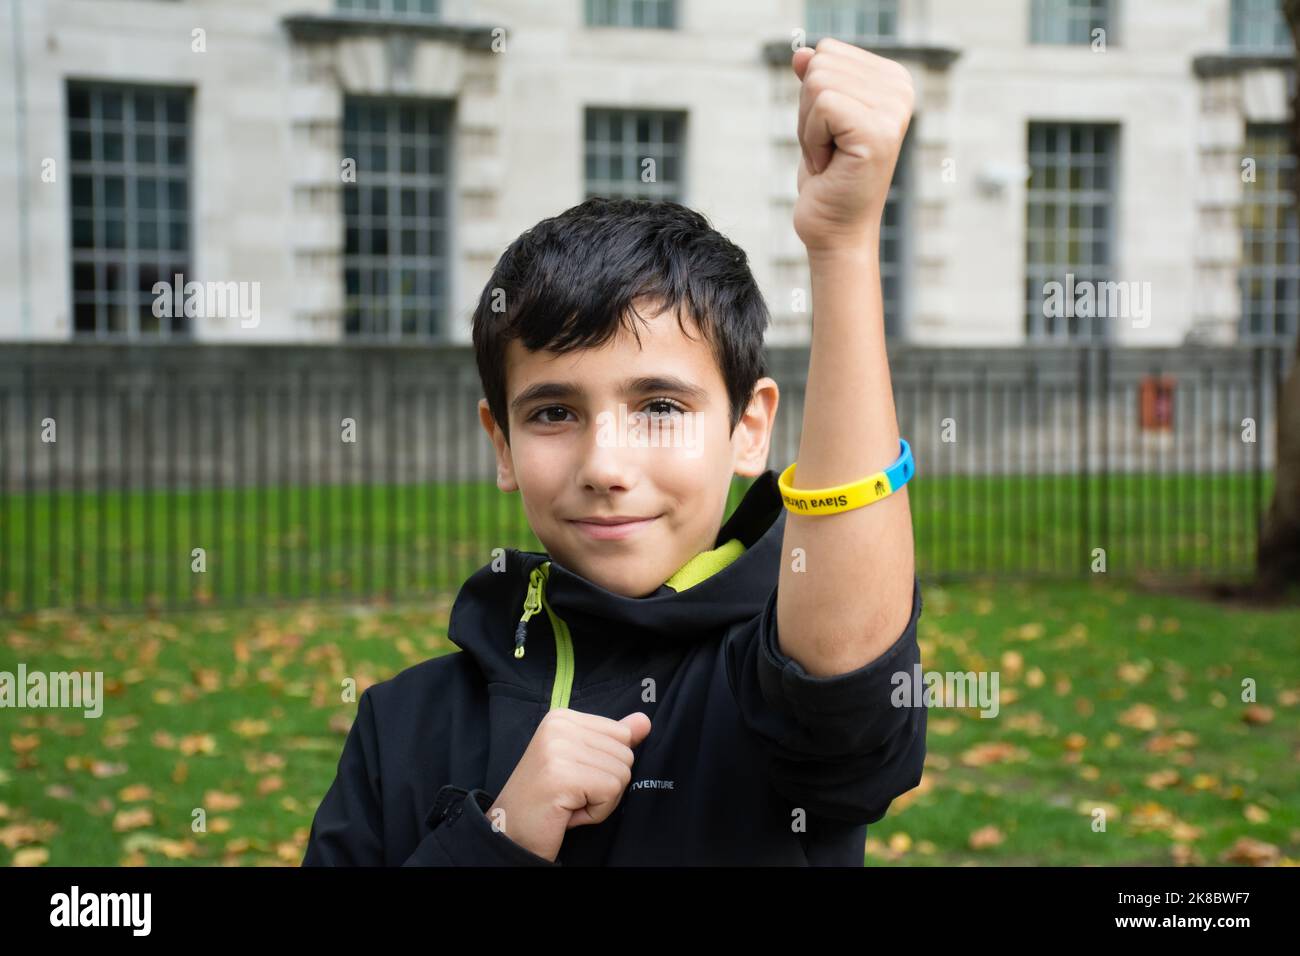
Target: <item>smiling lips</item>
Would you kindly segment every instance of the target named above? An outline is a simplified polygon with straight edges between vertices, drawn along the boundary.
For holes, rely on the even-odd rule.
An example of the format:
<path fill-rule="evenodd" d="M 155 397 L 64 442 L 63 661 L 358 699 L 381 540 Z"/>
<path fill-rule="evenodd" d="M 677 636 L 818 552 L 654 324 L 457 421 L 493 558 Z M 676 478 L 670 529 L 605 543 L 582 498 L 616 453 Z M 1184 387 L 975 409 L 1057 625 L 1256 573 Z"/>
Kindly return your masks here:
<path fill-rule="evenodd" d="M 626 538 L 651 525 L 659 516 L 640 517 L 636 516 L 619 516 L 605 517 L 593 516 L 588 518 L 571 520 L 570 523 L 592 538 L 599 540 L 609 540 Z"/>

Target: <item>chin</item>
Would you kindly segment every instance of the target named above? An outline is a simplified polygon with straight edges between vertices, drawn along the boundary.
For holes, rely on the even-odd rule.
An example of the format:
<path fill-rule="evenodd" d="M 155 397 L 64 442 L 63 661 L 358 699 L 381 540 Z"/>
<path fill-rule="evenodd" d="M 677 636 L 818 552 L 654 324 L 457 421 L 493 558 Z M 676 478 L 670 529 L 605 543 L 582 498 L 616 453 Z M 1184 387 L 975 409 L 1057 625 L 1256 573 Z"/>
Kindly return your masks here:
<path fill-rule="evenodd" d="M 609 573 L 609 561 L 594 562 L 595 566 L 579 570 L 578 573 L 609 591 L 627 597 L 635 598 L 645 596 L 653 592 L 663 581 L 649 582 L 638 580 L 639 575 L 613 573 Z M 632 556 L 623 559 L 627 564 L 641 570 L 646 566 Z"/>

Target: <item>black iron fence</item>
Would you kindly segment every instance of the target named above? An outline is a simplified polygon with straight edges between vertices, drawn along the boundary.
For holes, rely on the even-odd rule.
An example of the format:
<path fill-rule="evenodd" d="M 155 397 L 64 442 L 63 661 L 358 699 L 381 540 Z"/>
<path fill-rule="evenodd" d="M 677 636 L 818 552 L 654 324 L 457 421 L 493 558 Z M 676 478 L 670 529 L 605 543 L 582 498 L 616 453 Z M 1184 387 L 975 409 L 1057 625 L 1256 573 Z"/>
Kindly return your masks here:
<path fill-rule="evenodd" d="M 451 593 L 499 547 L 542 548 L 525 521 L 519 497 L 496 489 L 494 455 L 476 414 L 480 390 L 470 351 L 460 348 L 25 345 L 6 348 L 0 360 L 0 612 L 19 612 L 48 607 L 115 609 L 338 598 L 367 600 Z M 922 576 L 1248 575 L 1253 567 L 1260 520 L 1271 492 L 1277 400 L 1290 351 L 1268 347 L 942 349 L 908 347 L 891 355 L 900 426 L 917 456 L 917 476 L 909 487 Z M 769 464 L 778 471 L 796 457 L 808 356 L 805 349 L 771 349 L 769 355 L 782 395 Z M 733 505 L 748 484 L 735 481 Z"/>

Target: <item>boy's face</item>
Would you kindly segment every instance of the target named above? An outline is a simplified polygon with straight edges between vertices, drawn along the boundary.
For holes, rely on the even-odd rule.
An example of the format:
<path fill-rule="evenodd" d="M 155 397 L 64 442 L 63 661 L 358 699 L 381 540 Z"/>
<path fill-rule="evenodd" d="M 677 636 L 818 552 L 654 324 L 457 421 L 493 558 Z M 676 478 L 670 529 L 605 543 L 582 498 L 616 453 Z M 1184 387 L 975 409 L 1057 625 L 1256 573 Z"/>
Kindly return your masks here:
<path fill-rule="evenodd" d="M 735 430 L 731 432 L 726 386 L 708 343 L 689 315 L 683 315 L 689 339 L 672 314 L 637 305 L 646 323 L 637 322 L 641 343 L 624 326 L 605 346 L 562 354 L 528 351 L 517 341 L 509 342 L 506 366 L 510 445 L 493 419 L 485 398 L 480 401 L 480 417 L 497 450 L 499 489 L 521 492 L 527 520 L 548 554 L 558 563 L 613 592 L 633 598 L 649 595 L 695 554 L 713 547 L 723 519 L 732 475 L 753 476 L 763 473 L 778 400 L 778 385 L 770 378 L 760 379 Z M 584 519 L 639 518 L 621 527 L 584 522 Z"/>

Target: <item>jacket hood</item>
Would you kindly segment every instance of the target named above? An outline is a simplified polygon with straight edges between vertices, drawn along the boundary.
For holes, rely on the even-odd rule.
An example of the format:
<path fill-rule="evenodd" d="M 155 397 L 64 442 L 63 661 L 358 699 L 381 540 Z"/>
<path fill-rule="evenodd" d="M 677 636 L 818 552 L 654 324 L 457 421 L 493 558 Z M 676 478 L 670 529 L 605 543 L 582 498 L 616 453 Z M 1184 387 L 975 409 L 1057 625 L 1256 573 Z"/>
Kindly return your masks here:
<path fill-rule="evenodd" d="M 653 651 L 655 645 L 689 644 L 720 633 L 761 613 L 778 583 L 785 514 L 774 470 L 769 469 L 756 478 L 740 503 L 718 531 L 714 548 L 696 555 L 651 594 L 638 598 L 616 594 L 554 561 L 546 553 L 506 549 L 504 556 L 476 571 L 464 584 L 452 608 L 448 638 L 476 660 L 486 679 L 516 684 L 541 680 L 557 660 L 550 615 L 557 616 L 572 636 L 580 663 L 604 657 L 633 642 L 638 650 Z M 539 584 L 547 609 L 533 601 L 528 614 L 530 580 Z"/>

